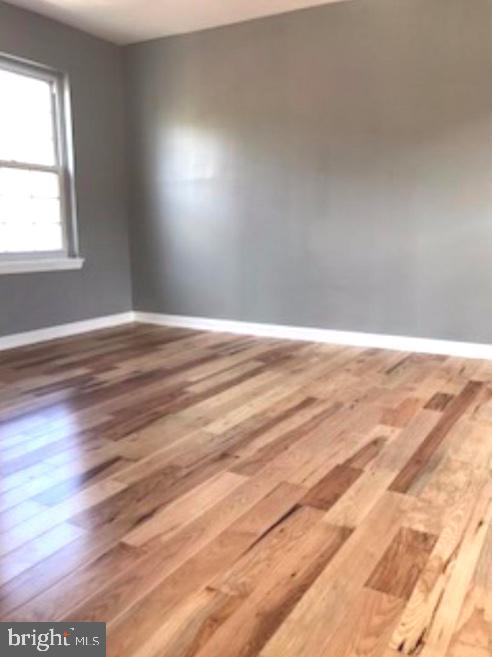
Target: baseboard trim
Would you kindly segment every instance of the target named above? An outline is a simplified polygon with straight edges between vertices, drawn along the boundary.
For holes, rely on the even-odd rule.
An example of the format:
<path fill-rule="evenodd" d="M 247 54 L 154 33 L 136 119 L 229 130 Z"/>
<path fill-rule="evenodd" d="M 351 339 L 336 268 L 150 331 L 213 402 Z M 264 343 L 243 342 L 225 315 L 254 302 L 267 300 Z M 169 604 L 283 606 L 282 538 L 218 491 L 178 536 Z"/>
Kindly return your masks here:
<path fill-rule="evenodd" d="M 339 345 L 386 349 L 407 352 L 412 352 L 480 359 L 492 360 L 492 345 L 444 340 L 334 330 L 258 323 L 187 316 L 172 315 L 134 311 L 135 321 L 166 326 L 232 333 L 244 335 L 279 338 L 283 339 L 329 343 Z"/>
<path fill-rule="evenodd" d="M 198 317 L 131 311 L 127 312 L 101 317 L 0 337 L 0 351 L 112 327 L 135 322 L 185 328 L 292 340 L 328 343 L 340 345 L 442 355 L 478 359 L 492 360 L 492 345 L 484 344 L 368 333 L 280 325 Z"/>
<path fill-rule="evenodd" d="M 34 344 L 46 341 L 84 333 L 97 330 L 114 327 L 135 321 L 135 317 L 133 311 L 122 313 L 69 323 L 0 337 L 0 351 Z"/>

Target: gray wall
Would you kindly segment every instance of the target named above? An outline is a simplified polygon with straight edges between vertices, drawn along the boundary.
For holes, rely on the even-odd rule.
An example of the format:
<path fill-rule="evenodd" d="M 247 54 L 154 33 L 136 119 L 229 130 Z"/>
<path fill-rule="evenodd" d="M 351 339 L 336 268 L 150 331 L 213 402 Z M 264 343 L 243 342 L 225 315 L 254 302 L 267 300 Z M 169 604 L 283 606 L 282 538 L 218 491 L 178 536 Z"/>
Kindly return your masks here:
<path fill-rule="evenodd" d="M 488 0 L 357 0 L 213 30 L 139 44 L 126 49 L 131 113 L 133 198 L 131 222 L 134 304 L 140 310 L 365 331 L 492 342 L 492 3 Z"/>
<path fill-rule="evenodd" d="M 46 64 L 69 73 L 71 82 L 76 164 L 76 185 L 81 253 L 87 259 L 82 271 L 7 275 L 0 275 L 0 335 L 131 310 L 131 290 L 127 222 L 127 203 L 123 64 L 122 51 L 115 46 L 34 14 L 0 2 L 0 51 Z"/>

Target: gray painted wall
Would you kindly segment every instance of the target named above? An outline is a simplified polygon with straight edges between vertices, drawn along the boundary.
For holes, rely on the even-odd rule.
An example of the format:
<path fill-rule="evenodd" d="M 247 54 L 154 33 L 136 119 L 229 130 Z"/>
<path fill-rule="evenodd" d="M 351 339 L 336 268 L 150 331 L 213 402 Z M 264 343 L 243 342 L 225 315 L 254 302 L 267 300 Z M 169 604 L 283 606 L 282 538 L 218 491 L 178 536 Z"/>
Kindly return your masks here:
<path fill-rule="evenodd" d="M 82 271 L 7 275 L 0 275 L 0 335 L 131 310 L 131 289 L 127 221 L 127 200 L 123 71 L 121 50 L 115 46 L 37 15 L 0 2 L 0 51 L 40 62 L 69 73 L 71 82 L 76 166 L 76 179 L 79 231 L 81 252 L 87 260 Z"/>
<path fill-rule="evenodd" d="M 139 44 L 126 49 L 131 112 L 133 197 L 131 223 L 134 305 L 139 310 L 408 335 L 492 342 L 492 3 L 488 0 L 357 0 L 213 30 Z"/>

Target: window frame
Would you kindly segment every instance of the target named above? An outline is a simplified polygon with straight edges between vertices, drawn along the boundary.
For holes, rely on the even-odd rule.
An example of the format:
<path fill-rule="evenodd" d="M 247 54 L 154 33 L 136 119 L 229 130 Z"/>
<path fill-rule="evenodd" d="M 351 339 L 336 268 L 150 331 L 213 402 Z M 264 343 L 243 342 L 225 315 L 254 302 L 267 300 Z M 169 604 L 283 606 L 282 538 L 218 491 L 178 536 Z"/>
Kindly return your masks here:
<path fill-rule="evenodd" d="M 58 174 L 60 194 L 60 207 L 63 244 L 61 250 L 51 251 L 32 251 L 0 252 L 0 273 L 20 273 L 26 271 L 43 271 L 51 269 L 63 269 L 80 268 L 83 263 L 79 253 L 76 208 L 73 141 L 69 82 L 67 74 L 37 63 L 13 57 L 0 52 L 0 69 L 47 82 L 51 88 L 52 115 L 55 152 L 55 164 L 52 166 L 0 159 L 0 166 L 4 168 L 50 172 Z"/>

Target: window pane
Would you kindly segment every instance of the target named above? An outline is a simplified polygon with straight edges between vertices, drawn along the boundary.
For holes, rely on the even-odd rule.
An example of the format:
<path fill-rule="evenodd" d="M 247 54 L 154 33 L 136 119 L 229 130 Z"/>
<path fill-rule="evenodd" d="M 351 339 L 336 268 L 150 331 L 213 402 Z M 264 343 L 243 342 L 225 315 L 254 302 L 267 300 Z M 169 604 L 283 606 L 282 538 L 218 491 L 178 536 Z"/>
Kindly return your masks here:
<path fill-rule="evenodd" d="M 60 223 L 60 203 L 58 199 L 36 199 L 31 199 L 29 212 L 32 222 L 42 225 L 56 223 Z"/>
<path fill-rule="evenodd" d="M 0 197 L 30 196 L 30 170 L 12 169 L 2 167 L 4 168 L 0 168 Z"/>
<path fill-rule="evenodd" d="M 30 171 L 30 192 L 32 196 L 39 198 L 59 198 L 60 194 L 59 185 L 59 178 L 57 174 L 37 171 Z"/>
<path fill-rule="evenodd" d="M 52 90 L 50 82 L 0 69 L 0 159 L 34 164 L 55 165 L 55 155 L 52 107 Z"/>
<path fill-rule="evenodd" d="M 59 198 L 60 194 L 59 183 L 59 178 L 57 173 L 46 172 L 26 169 L 19 169 L 4 167 L 0 167 L 0 197 L 16 197 L 20 196 L 42 198 Z"/>
<path fill-rule="evenodd" d="M 0 222 L 1 222 L 9 226 L 19 225 L 19 229 L 25 230 L 26 226 L 29 226 L 32 222 L 30 210 L 31 203 L 28 197 L 8 198 L 0 197 Z"/>
<path fill-rule="evenodd" d="M 62 249 L 63 245 L 63 239 L 62 228 L 60 224 L 50 224 L 46 225 L 36 224 L 33 227 L 33 236 L 35 244 L 35 248 L 32 250 L 39 251 L 57 251 Z"/>
<path fill-rule="evenodd" d="M 35 244 L 34 235 L 30 228 L 27 231 L 26 228 L 12 223 L 8 224 L 4 224 L 0 223 L 2 229 L 0 232 L 0 249 L 4 252 L 8 253 L 25 252 L 30 252 L 35 250 Z"/>
<path fill-rule="evenodd" d="M 0 253 L 6 253 L 42 251 L 58 251 L 63 249 L 63 236 L 60 195 L 59 179 L 56 173 L 0 167 Z"/>

